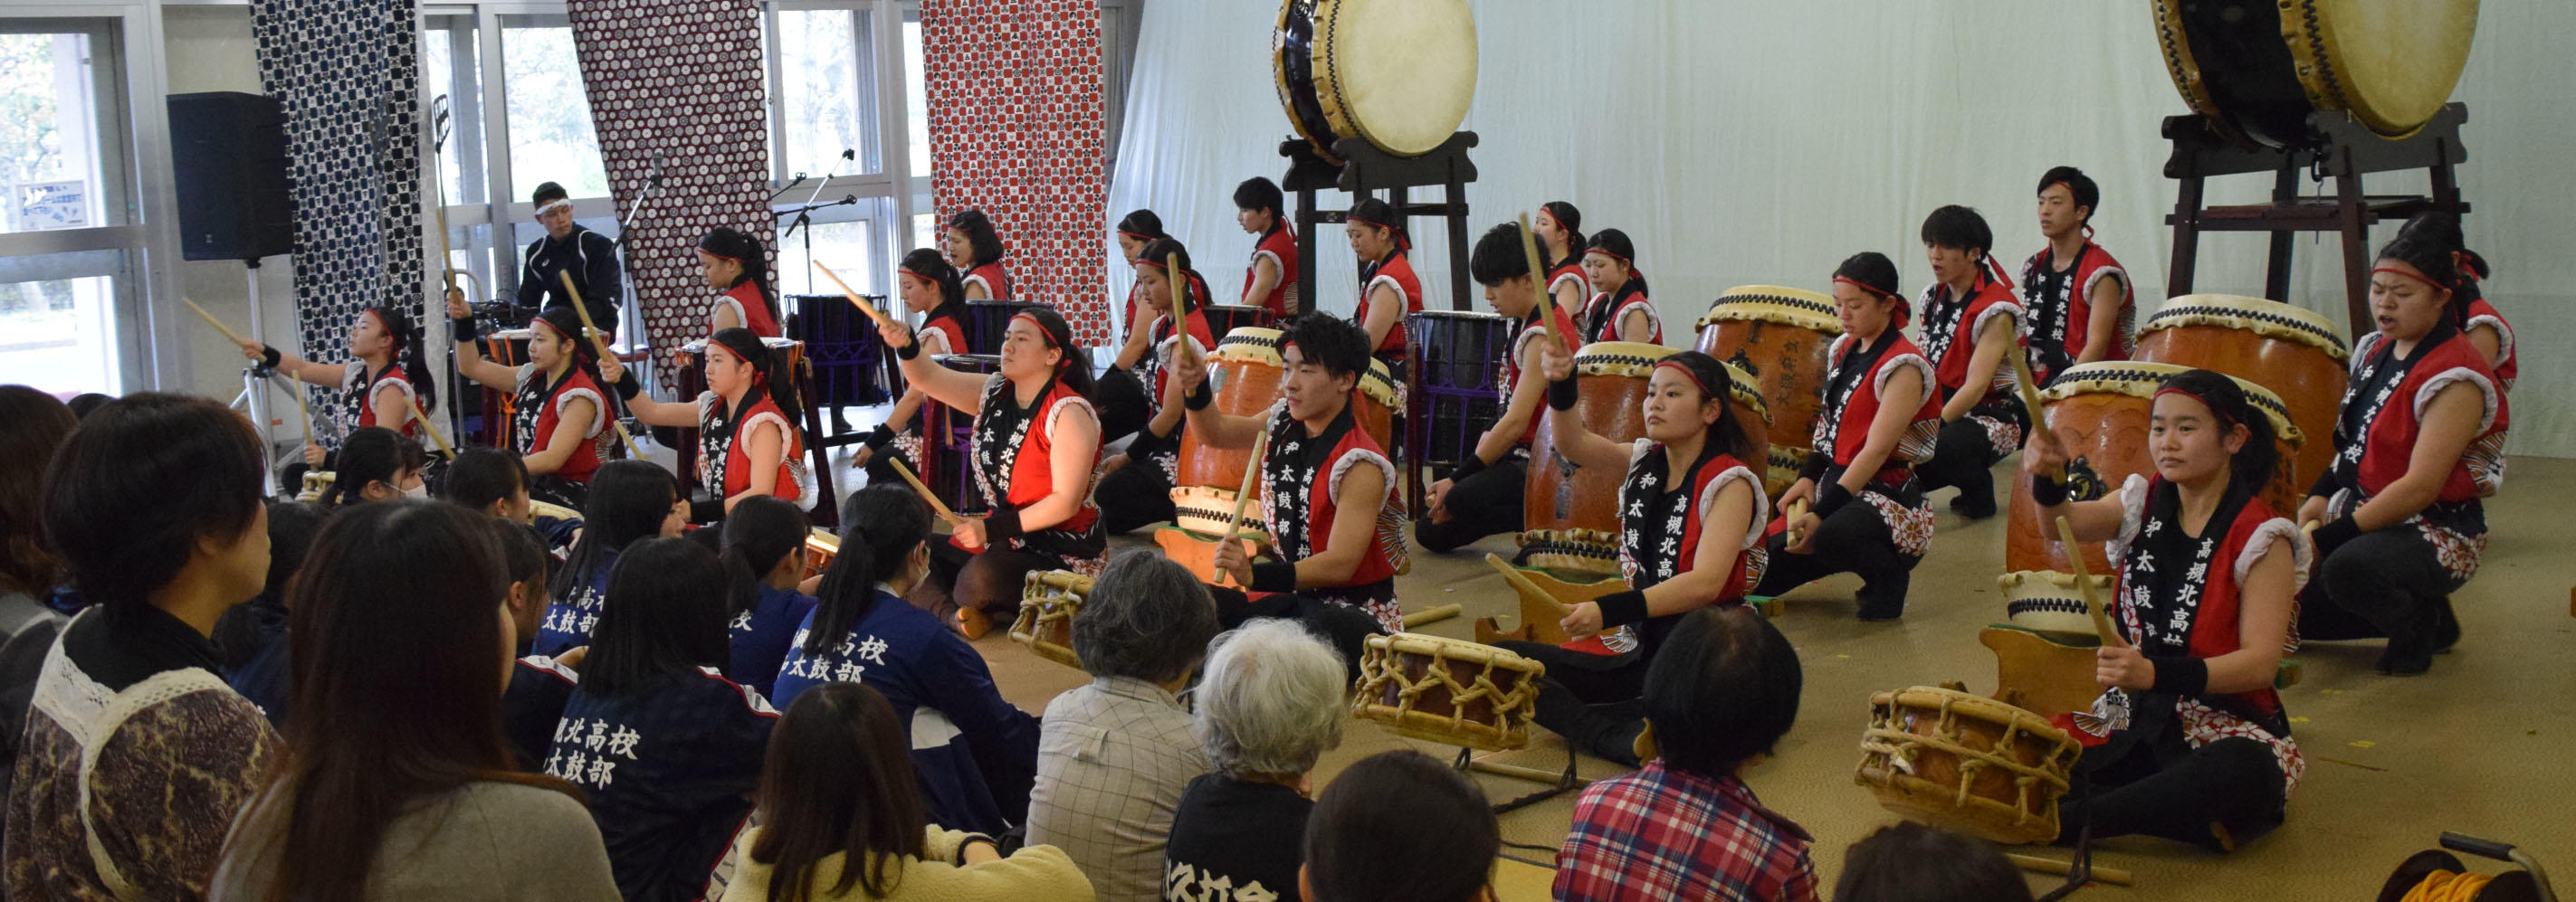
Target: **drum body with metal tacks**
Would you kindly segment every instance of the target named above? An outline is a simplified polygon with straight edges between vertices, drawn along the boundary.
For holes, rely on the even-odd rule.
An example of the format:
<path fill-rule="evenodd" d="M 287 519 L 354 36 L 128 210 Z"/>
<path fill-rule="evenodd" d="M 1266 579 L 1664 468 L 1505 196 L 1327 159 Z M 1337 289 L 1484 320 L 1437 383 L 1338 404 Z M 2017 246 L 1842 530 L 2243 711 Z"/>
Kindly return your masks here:
<path fill-rule="evenodd" d="M 1526 745 L 1544 669 L 1541 664 L 1496 647 L 1414 633 L 1368 637 L 1360 666 L 1354 715 L 1383 724 L 1400 735 L 1481 750 L 1517 749 Z"/>
<path fill-rule="evenodd" d="M 2014 571 L 1998 578 L 1998 589 L 2005 599 L 2007 620 L 2011 625 L 2056 638 L 2072 638 L 2087 644 L 2098 643 L 2098 634 L 2081 588 L 2073 574 L 2059 571 Z M 2112 578 L 2108 573 L 2092 572 L 2086 579 L 2092 584 L 2093 596 L 2108 605 L 2112 598 Z"/>
<path fill-rule="evenodd" d="M 925 396 L 922 408 L 926 431 L 923 436 L 921 460 L 916 462 L 917 474 L 928 487 L 956 512 L 963 514 L 984 511 L 983 495 L 976 487 L 967 461 L 974 416 Z M 968 373 L 991 374 L 999 371 L 1000 357 L 988 354 L 932 355 L 933 361 L 949 369 Z"/>
<path fill-rule="evenodd" d="M 1092 578 L 1064 570 L 1032 571 L 1025 577 L 1023 596 L 1018 616 L 1008 629 L 1009 638 L 1028 647 L 1040 657 L 1079 669 L 1082 665 L 1071 644 L 1073 621 L 1093 585 Z"/>
<path fill-rule="evenodd" d="M 2116 494 L 2131 475 L 2153 477 L 2154 469 L 2149 443 L 2154 393 L 2164 380 L 2189 368 L 2169 364 L 2131 361 L 2103 361 L 2070 367 L 2041 394 L 2044 425 L 2063 442 L 2070 457 L 2066 479 L 2070 500 L 2089 501 Z M 2073 572 L 2072 561 L 2052 522 L 2043 522 L 2028 479 L 2015 479 L 2007 510 L 2006 571 L 2046 570 Z M 2284 462 L 2294 458 L 2306 438 L 2288 419 L 2280 399 L 2262 387 L 2237 378 L 2237 384 L 2274 429 L 2276 450 Z M 2289 467 L 2279 467 L 2261 496 L 2277 513 L 2293 513 L 2306 485 L 2293 481 Z M 2082 542 L 2080 551 L 2085 573 L 2108 574 L 2114 571 L 2101 542 Z"/>
<path fill-rule="evenodd" d="M 1406 314 L 1408 443 L 1424 464 L 1448 466 L 1473 450 L 1476 439 L 1502 415 L 1502 363 L 1516 323 L 1511 319 L 1494 314 L 1465 311 L 1424 311 Z"/>
<path fill-rule="evenodd" d="M 1828 374 L 1827 354 L 1841 330 L 1833 299 L 1828 295 L 1789 287 L 1754 285 L 1727 289 L 1699 322 L 1697 350 L 1745 371 L 1757 381 L 1772 413 L 1767 461 L 1753 463 L 1763 466 L 1766 491 L 1775 498 L 1793 485 L 1806 461 Z"/>
<path fill-rule="evenodd" d="M 833 559 L 837 556 L 841 539 L 820 527 L 812 527 L 806 542 L 807 560 L 804 576 L 809 578 L 821 575 L 827 571 Z"/>
<path fill-rule="evenodd" d="M 1531 443 L 1524 504 L 1524 530 L 1517 538 L 1529 566 L 1578 573 L 1616 574 L 1620 531 L 1619 494 L 1626 472 L 1579 467 L 1555 450 L 1555 417 L 1577 416 L 1588 431 L 1622 445 L 1644 436 L 1642 405 L 1653 364 L 1677 351 L 1657 345 L 1628 342 L 1601 342 L 1583 346 L 1574 357 L 1579 402 L 1571 412 L 1547 411 Z"/>
<path fill-rule="evenodd" d="M 1254 416 L 1276 403 L 1284 373 L 1279 350 L 1281 334 L 1277 329 L 1253 327 L 1236 329 L 1225 334 L 1207 360 L 1208 382 L 1215 412 L 1236 416 Z M 1249 461 L 1250 448 L 1219 448 L 1202 443 L 1193 430 L 1183 428 L 1177 458 L 1176 487 L 1213 486 L 1232 490 L 1239 486 Z"/>
<path fill-rule="evenodd" d="M 2167 300 L 2139 330 L 2133 359 L 2212 370 L 2263 386 L 2280 398 L 2291 420 L 2309 440 L 2294 458 L 2282 459 L 2295 486 L 2307 486 L 2331 465 L 2336 451 L 2332 439 L 2349 377 L 2347 344 L 2329 319 L 2293 305 L 2255 298 L 2220 295 L 2186 295 Z M 2277 511 L 2288 516 L 2294 508 Z"/>
<path fill-rule="evenodd" d="M 2307 116 L 2316 112 L 2347 112 L 2371 131 L 2390 138 L 2408 136 L 2434 117 L 2449 97 L 2466 63 L 2475 29 L 2478 0 L 2152 0 L 2155 35 L 2172 80 L 2187 104 L 2233 138 L 2275 147 L 2302 145 L 2308 138 Z"/>
<path fill-rule="evenodd" d="M 966 302 L 967 310 L 961 326 L 970 354 L 993 355 L 998 353 L 1010 320 L 1019 314 L 1044 305 L 1035 301 L 997 300 L 970 300 Z"/>
<path fill-rule="evenodd" d="M 1394 156 L 1418 156 L 1437 148 L 1451 137 L 1469 109 L 1477 79 L 1477 44 L 1474 20 L 1466 0 L 1284 0 L 1273 31 L 1274 84 L 1291 123 L 1325 161 L 1340 163 L 1332 145 L 1339 139 L 1357 137 Z"/>
<path fill-rule="evenodd" d="M 1883 806 L 1908 819 L 1933 824 L 2009 845 L 2052 842 L 2060 832 L 2056 804 L 2068 787 L 2068 775 L 2081 750 L 2075 740 L 2036 715 L 1992 699 L 1938 687 L 1920 686 L 1871 696 L 1871 720 L 1863 735 L 1856 782 L 1871 789 Z"/>

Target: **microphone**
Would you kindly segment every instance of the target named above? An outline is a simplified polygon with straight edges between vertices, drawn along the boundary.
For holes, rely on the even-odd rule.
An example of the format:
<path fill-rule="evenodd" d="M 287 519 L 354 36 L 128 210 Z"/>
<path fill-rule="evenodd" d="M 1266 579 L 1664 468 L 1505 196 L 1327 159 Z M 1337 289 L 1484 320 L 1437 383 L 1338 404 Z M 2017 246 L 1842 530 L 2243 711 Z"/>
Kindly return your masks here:
<path fill-rule="evenodd" d="M 844 160 L 854 160 L 854 148 L 845 148 L 840 156 Z"/>
<path fill-rule="evenodd" d="M 854 194 L 848 194 L 834 205 L 851 205 L 856 203 L 856 199 Z"/>

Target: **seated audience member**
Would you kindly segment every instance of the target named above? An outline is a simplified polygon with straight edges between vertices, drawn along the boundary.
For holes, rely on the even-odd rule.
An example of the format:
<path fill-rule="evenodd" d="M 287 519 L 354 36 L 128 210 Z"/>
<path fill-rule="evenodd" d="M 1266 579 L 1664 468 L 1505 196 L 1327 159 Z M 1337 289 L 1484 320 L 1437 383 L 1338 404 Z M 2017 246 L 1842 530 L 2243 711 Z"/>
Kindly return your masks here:
<path fill-rule="evenodd" d="M 423 475 L 427 456 L 418 442 L 383 426 L 365 426 L 352 431 L 334 457 L 335 469 L 332 482 L 323 492 L 318 502 L 328 510 L 365 502 L 427 497 Z"/>
<path fill-rule="evenodd" d="M 1043 845 L 1022 847 L 1005 859 L 991 836 L 946 828 L 927 819 L 919 799 L 906 789 L 914 782 L 903 719 L 890 702 L 867 685 L 833 682 L 801 694 L 780 719 L 769 744 L 759 797 L 762 825 L 748 829 L 733 847 L 735 864 L 722 902 L 842 902 L 846 900 L 927 900 L 933 902 L 1039 899 L 1084 902 L 1093 898 L 1088 881 L 1061 849 Z"/>
<path fill-rule="evenodd" d="M 11 899 L 197 898 L 204 894 L 227 830 L 278 752 L 279 738 L 258 710 L 214 675 L 220 661 L 209 636 L 222 612 L 258 594 L 269 563 L 261 452 L 249 422 L 216 401 L 174 394 L 140 393 L 108 405 L 85 420 L 58 452 L 43 481 L 43 533 L 88 607 L 66 625 L 38 680 L 7 803 L 3 891 Z"/>
<path fill-rule="evenodd" d="M 76 418 L 86 420 L 90 414 L 116 400 L 114 396 L 92 392 L 79 395 L 68 401 L 68 406 Z"/>
<path fill-rule="evenodd" d="M 553 553 L 567 554 L 581 531 L 583 522 L 578 515 L 566 517 L 538 513 L 530 489 L 533 483 L 523 460 L 515 452 L 484 446 L 461 449 L 446 471 L 444 486 L 447 500 L 505 520 L 533 526 Z M 527 634 L 521 635 L 523 643 L 532 637 Z"/>
<path fill-rule="evenodd" d="M 260 708 L 272 724 L 282 732 L 289 712 L 291 659 L 288 634 L 290 588 L 326 518 L 324 509 L 293 501 L 273 499 L 266 503 L 270 552 L 265 585 L 260 595 L 228 611 L 218 621 L 213 638 L 224 661 L 223 673 L 228 684 Z"/>
<path fill-rule="evenodd" d="M 309 570 L 296 582 L 292 640 L 304 665 L 293 701 L 297 722 L 330 727 L 298 730 L 287 744 L 284 766 L 273 770 L 227 842 L 211 883 L 215 898 L 338 899 L 617 899 L 601 837 L 571 784 L 520 772 L 500 735 L 500 696 L 515 639 L 507 612 L 509 577 L 488 521 L 449 504 L 399 503 L 366 506 L 336 517 L 316 542 Z"/>
<path fill-rule="evenodd" d="M 739 500 L 722 525 L 722 559 L 730 585 L 728 634 L 730 650 L 727 676 L 769 697 L 799 625 L 807 620 L 816 599 L 797 590 L 807 568 L 806 541 L 812 529 L 808 516 L 792 502 L 769 496 L 752 496 Z"/>
<path fill-rule="evenodd" d="M 1318 798 L 1307 820 L 1302 843 L 1304 862 L 1299 871 L 1300 894 L 1310 902 L 1358 902 L 1399 899 L 1417 902 L 1492 902 L 1491 872 L 1500 850 L 1499 824 L 1482 791 L 1453 767 L 1418 751 L 1396 749 L 1366 757 L 1340 773 Z"/>
<path fill-rule="evenodd" d="M 818 601 L 796 630 L 783 666 L 776 668 L 775 704 L 788 706 L 801 694 L 831 683 L 865 682 L 892 705 L 910 745 L 912 768 L 927 818 L 944 826 L 996 834 L 1026 820 L 1030 788 L 1035 777 L 1039 730 L 1036 719 L 1002 699 L 983 656 L 933 614 L 907 603 L 903 595 L 928 575 L 931 511 L 916 494 L 898 484 L 872 485 L 852 494 L 841 509 L 847 522 L 839 552 L 817 589 Z"/>
<path fill-rule="evenodd" d="M 643 460 L 617 460 L 601 466 L 592 479 L 582 515 L 586 525 L 563 566 L 557 569 L 549 585 L 550 602 L 533 647 L 534 653 L 555 656 L 588 643 L 602 611 L 602 602 L 613 568 L 624 550 L 642 539 L 679 537 L 687 523 L 688 501 L 675 478 L 658 465 Z"/>
<path fill-rule="evenodd" d="M 1193 733 L 1192 715 L 1176 701 L 1216 629 L 1216 614 L 1206 589 L 1186 568 L 1150 550 L 1137 550 L 1109 562 L 1072 625 L 1072 647 L 1094 682 L 1062 693 L 1049 704 L 1041 721 L 1038 770 L 1029 808 L 1028 841 L 1064 848 L 1104 900 L 1159 900 L 1165 849 L 1174 814 L 1190 782 L 1208 771 L 1207 759 Z"/>
<path fill-rule="evenodd" d="M 714 553 L 688 539 L 654 538 L 629 546 L 612 572 L 594 643 L 581 666 L 579 683 L 567 703 L 546 761 L 546 773 L 571 781 L 589 793 L 621 895 L 630 902 L 701 899 L 715 864 L 745 823 L 764 748 L 777 715 L 760 695 L 719 675 L 717 667 L 727 660 L 723 570 Z"/>
<path fill-rule="evenodd" d="M 1739 607 L 1693 611 L 1678 624 L 1646 674 L 1643 703 L 1658 756 L 1634 773 L 1592 783 L 1582 791 L 1561 854 L 1553 892 L 1559 900 L 1664 900 L 1682 898 L 1738 898 L 1810 902 L 1818 898 L 1806 830 L 1762 805 L 1739 775 L 1745 766 L 1770 752 L 1795 721 L 1802 676 L 1790 642 L 1750 607 Z"/>
<path fill-rule="evenodd" d="M 40 516 L 42 477 L 53 455 L 78 424 L 73 411 L 51 395 L 22 385 L 0 386 L 0 798 L 5 798 L 31 698 L 45 657 L 66 618 L 47 603 L 61 584 L 60 562 L 41 539 Z"/>
<path fill-rule="evenodd" d="M 513 666 L 502 700 L 503 731 L 521 770 L 541 772 L 563 711 L 578 681 L 574 666 L 582 652 L 576 651 L 559 658 L 528 653 L 542 616 L 548 605 L 548 586 L 554 561 L 537 533 L 528 527 L 504 520 L 486 520 L 498 544 L 510 584 L 507 593 L 508 610 L 514 624 Z"/>
<path fill-rule="evenodd" d="M 1344 669 L 1339 655 L 1294 620 L 1261 618 L 1215 638 L 1195 698 L 1198 734 L 1217 771 L 1193 779 L 1173 820 L 1166 860 L 1165 899 L 1198 899 L 1209 895 L 1296 901 L 1299 850 L 1312 803 L 1310 773 L 1321 754 L 1339 744 L 1346 712 Z"/>
<path fill-rule="evenodd" d="M 1848 848 L 1834 894 L 1835 902 L 2031 902 L 2028 885 L 2015 865 L 1990 842 L 1911 822 L 1903 822 L 1879 829 Z"/>

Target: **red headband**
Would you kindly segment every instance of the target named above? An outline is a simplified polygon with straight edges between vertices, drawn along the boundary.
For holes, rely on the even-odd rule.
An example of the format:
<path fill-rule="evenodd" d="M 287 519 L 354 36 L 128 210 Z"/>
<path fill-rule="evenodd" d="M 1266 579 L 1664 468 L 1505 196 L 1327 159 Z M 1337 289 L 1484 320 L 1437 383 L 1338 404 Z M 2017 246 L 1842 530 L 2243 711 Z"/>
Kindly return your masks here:
<path fill-rule="evenodd" d="M 1051 331 L 1031 314 L 1027 313 L 1021 313 L 1012 317 L 1011 321 L 1016 322 L 1025 320 L 1038 330 L 1045 342 L 1048 349 L 1063 350 L 1063 346 L 1057 343 Z M 1068 353 L 1065 360 L 1070 361 L 1071 357 Z"/>
<path fill-rule="evenodd" d="M 1851 285 L 1873 294 L 1888 298 L 1904 304 L 1906 299 L 1896 294 L 1846 277 L 1837 276 L 1832 279 L 1834 283 Z"/>
<path fill-rule="evenodd" d="M 2474 255 L 2464 249 L 2452 251 L 2455 267 L 2464 280 L 2473 282 L 2481 280 L 2484 276 Z"/>
<path fill-rule="evenodd" d="M 1118 229 L 1118 234 L 1124 236 L 1147 242 L 1157 240 L 1160 236 L 1149 235 L 1135 232 L 1123 229 Z"/>
<path fill-rule="evenodd" d="M 2387 273 L 2411 279 L 2441 290 L 2450 291 L 2449 287 L 2441 285 L 2421 273 L 2410 268 L 2406 269 L 2383 266 L 2371 270 L 2371 274 Z"/>
<path fill-rule="evenodd" d="M 1982 261 L 1986 269 L 1991 272 L 1996 282 L 2009 291 L 2013 289 L 2014 285 L 1990 250 L 1983 255 Z"/>
<path fill-rule="evenodd" d="M 1132 265 L 1137 265 L 1150 266 L 1160 270 L 1168 271 L 1168 267 L 1164 263 L 1149 256 L 1141 255 L 1134 260 Z"/>
<path fill-rule="evenodd" d="M 1585 248 L 1584 253 L 1588 254 L 1597 253 L 1617 260 L 1623 264 L 1633 266 L 1633 261 L 1628 257 L 1607 249 L 1598 247 Z"/>
<path fill-rule="evenodd" d="M 1705 398 L 1716 399 L 1724 397 L 1718 393 L 1711 390 L 1700 378 L 1698 374 L 1689 367 L 1675 360 L 1668 358 L 1657 363 L 1655 369 L 1671 368 L 1679 371 L 1699 389 Z"/>
<path fill-rule="evenodd" d="M 1389 230 L 1398 250 L 1410 250 L 1410 243 L 1402 229 L 1390 224 L 1378 222 L 1355 216 L 1346 216 L 1344 221 Z"/>
<path fill-rule="evenodd" d="M 740 258 L 735 257 L 713 251 L 701 246 L 695 249 L 700 253 L 720 259 L 732 262 L 740 262 Z"/>
<path fill-rule="evenodd" d="M 2218 406 L 2209 402 L 2206 398 L 2186 389 L 2174 387 L 2162 387 L 2153 396 L 2159 399 L 2168 394 L 2184 396 L 2199 402 L 2213 413 L 2222 425 L 2236 425 L 2238 421 L 2232 416 Z"/>

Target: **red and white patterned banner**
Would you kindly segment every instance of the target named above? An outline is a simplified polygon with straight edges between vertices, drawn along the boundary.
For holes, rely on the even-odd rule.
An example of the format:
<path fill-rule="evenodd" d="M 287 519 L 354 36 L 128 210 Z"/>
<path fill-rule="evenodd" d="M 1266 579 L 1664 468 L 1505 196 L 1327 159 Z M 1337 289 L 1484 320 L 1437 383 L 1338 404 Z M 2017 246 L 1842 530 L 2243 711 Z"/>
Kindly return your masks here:
<path fill-rule="evenodd" d="M 1084 344 L 1106 342 L 1111 330 L 1102 244 L 1106 204 L 1103 76 L 1097 0 L 922 0 L 922 17 L 934 205 L 942 219 L 968 206 L 980 209 L 993 221 L 1004 244 L 1014 299 L 1051 302 L 1062 311 Z"/>
<path fill-rule="evenodd" d="M 761 15 L 757 4 L 733 0 L 569 0 L 568 11 L 590 109 L 613 198 L 621 215 L 632 207 L 657 156 L 661 162 L 661 181 L 623 238 L 637 300 L 653 346 L 665 349 L 706 337 L 706 311 L 711 299 L 694 248 L 710 229 L 725 225 L 759 238 L 775 257 L 775 222 L 768 204 L 769 177 Z M 671 354 L 656 354 L 654 372 L 668 388 L 677 373 Z"/>

